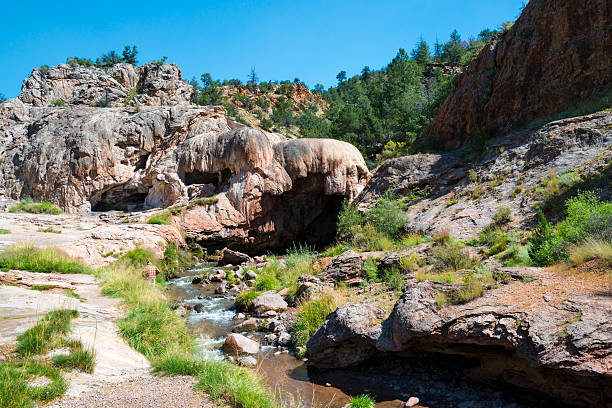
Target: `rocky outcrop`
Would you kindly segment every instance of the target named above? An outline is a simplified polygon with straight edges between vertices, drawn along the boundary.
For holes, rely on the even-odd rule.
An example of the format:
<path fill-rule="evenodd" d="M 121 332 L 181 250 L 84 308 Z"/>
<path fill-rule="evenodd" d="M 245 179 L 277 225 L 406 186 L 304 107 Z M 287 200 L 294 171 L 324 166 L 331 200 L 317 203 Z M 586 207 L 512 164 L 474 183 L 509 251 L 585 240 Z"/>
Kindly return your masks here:
<path fill-rule="evenodd" d="M 482 153 L 473 153 L 466 148 L 454 153 L 412 155 L 389 160 L 376 170 L 364 189 L 354 202 L 362 210 L 368 210 L 388 189 L 406 204 L 406 230 L 435 234 L 441 230 L 445 230 L 455 237 L 463 239 L 474 238 L 481 229 L 491 223 L 492 217 L 500 206 L 512 208 L 513 224 L 525 228 L 530 228 L 537 215 L 534 205 L 542 200 L 541 191 L 544 187 L 544 182 L 552 176 L 560 178 L 566 173 L 578 187 L 580 183 L 599 177 L 606 178 L 610 171 L 608 164 L 612 159 L 612 113 L 605 111 L 599 113 L 552 122 L 538 129 L 514 133 L 491 141 Z M 612 193 L 608 183 L 600 183 L 597 188 L 604 199 Z M 552 219 L 559 214 L 548 214 Z"/>
<path fill-rule="evenodd" d="M 170 64 L 151 62 L 138 67 L 124 63 L 117 64 L 109 68 L 101 68 L 62 64 L 52 67 L 43 67 L 33 70 L 31 76 L 23 82 L 22 91 L 18 98 L 26 104 L 39 107 L 63 104 L 107 107 L 132 104 L 167 106 L 190 103 L 194 88 L 181 78 L 181 71 L 176 64 Z"/>
<path fill-rule="evenodd" d="M 612 81 L 610 62 L 612 55 L 612 24 L 610 7 L 607 0 L 570 0 L 561 2 L 548 0 L 532 0 L 527 5 L 512 28 L 492 40 L 460 76 L 454 89 L 440 108 L 434 121 L 426 133 L 438 137 L 448 146 L 455 146 L 476 135 L 499 135 L 507 132 L 514 126 L 545 118 L 608 92 Z"/>
<path fill-rule="evenodd" d="M 437 303 L 438 294 L 448 291 L 448 285 L 428 281 L 418 282 L 411 274 L 404 288 L 404 293 L 389 316 L 381 325 L 366 312 L 368 305 L 351 303 L 336 310 L 319 329 L 308 344 L 309 364 L 318 367 L 344 367 L 361 363 L 378 353 L 428 353 L 459 356 L 479 360 L 479 366 L 470 370 L 469 375 L 475 379 L 504 384 L 547 394 L 572 406 L 603 406 L 612 399 L 612 301 L 607 294 L 601 292 L 599 283 L 586 283 L 558 273 L 537 268 L 508 268 L 501 270 L 516 279 L 507 284 L 488 290 L 484 296 L 465 304 L 440 308 Z M 529 282 L 519 277 L 527 274 L 536 279 Z"/>
<path fill-rule="evenodd" d="M 308 364 L 322 368 L 329 368 L 348 367 L 362 362 L 373 356 L 376 351 L 375 345 L 381 331 L 380 323 L 385 315 L 383 311 L 371 305 L 358 303 L 346 303 L 328 316 L 326 321 L 313 335 L 307 343 L 308 359 Z"/>
<path fill-rule="evenodd" d="M 176 104 L 172 106 L 144 106 L 113 108 L 95 108 L 79 105 L 80 87 L 97 88 L 87 81 L 106 81 L 122 92 L 109 72 L 86 79 L 50 79 L 46 77 L 89 74 L 86 68 L 56 67 L 45 73 L 36 71 L 31 78 L 46 78 L 63 95 L 76 95 L 71 108 L 31 106 L 48 104 L 48 98 L 39 99 L 28 84 L 20 98 L 0 104 L 0 172 L 2 176 L 0 188 L 5 195 L 15 199 L 25 196 L 54 202 L 67 212 L 147 209 L 191 203 L 175 222 L 186 231 L 186 237 L 198 240 L 207 246 L 228 246 L 253 251 L 274 247 L 284 247 L 297 238 L 313 244 L 329 241 L 334 235 L 335 217 L 344 198 L 353 199 L 364 186 L 370 174 L 359 151 L 350 144 L 334 140 L 308 139 L 293 140 L 282 135 L 241 127 L 228 119 L 222 107 L 199 107 L 180 103 L 182 85 L 176 83 L 177 66 L 148 64 L 137 69 L 139 89 L 144 103 Z M 130 82 L 132 67 L 119 64 L 115 69 L 123 73 L 118 79 Z"/>

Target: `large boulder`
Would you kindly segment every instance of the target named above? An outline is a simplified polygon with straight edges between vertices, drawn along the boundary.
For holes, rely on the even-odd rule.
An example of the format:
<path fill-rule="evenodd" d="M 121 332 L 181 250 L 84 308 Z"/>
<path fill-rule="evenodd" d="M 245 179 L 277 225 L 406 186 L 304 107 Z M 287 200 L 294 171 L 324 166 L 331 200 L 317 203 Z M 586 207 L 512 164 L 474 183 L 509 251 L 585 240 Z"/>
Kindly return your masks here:
<path fill-rule="evenodd" d="M 322 368 L 333 368 L 354 366 L 367 360 L 376 353 L 375 345 L 381 331 L 381 322 L 384 317 L 384 311 L 372 305 L 361 303 L 350 303 L 343 304 L 328 316 L 326 321 L 313 335 L 307 343 L 308 364 Z"/>
<path fill-rule="evenodd" d="M 259 345 L 257 342 L 237 333 L 230 333 L 227 337 L 224 343 L 223 350 L 226 354 L 236 355 L 245 354 L 257 354 L 259 351 Z"/>
<path fill-rule="evenodd" d="M 248 262 L 252 262 L 252 258 L 248 255 L 238 251 L 234 251 L 228 248 L 224 248 L 222 252 L 221 258 L 219 262 L 223 264 L 230 264 L 237 265 Z"/>
<path fill-rule="evenodd" d="M 285 301 L 279 294 L 272 292 L 267 292 L 260 295 L 253 300 L 253 308 L 257 314 L 262 314 L 268 311 L 283 311 L 287 309 L 288 305 Z"/>
<path fill-rule="evenodd" d="M 610 64 L 612 45 L 612 25 L 609 1 L 605 0 L 571 0 L 561 1 L 533 0 L 528 3 L 512 28 L 490 41 L 459 77 L 458 81 L 450 95 L 441 106 L 434 121 L 426 133 L 439 138 L 448 146 L 457 145 L 473 137 L 500 134 L 509 131 L 512 127 L 545 118 L 597 97 L 610 90 L 612 79 Z"/>
<path fill-rule="evenodd" d="M 348 250 L 343 253 L 333 258 L 331 263 L 319 274 L 319 279 L 323 282 L 337 284 L 341 282 L 350 285 L 355 285 L 361 283 L 363 280 L 362 274 L 363 260 L 360 255 L 351 250 Z"/>

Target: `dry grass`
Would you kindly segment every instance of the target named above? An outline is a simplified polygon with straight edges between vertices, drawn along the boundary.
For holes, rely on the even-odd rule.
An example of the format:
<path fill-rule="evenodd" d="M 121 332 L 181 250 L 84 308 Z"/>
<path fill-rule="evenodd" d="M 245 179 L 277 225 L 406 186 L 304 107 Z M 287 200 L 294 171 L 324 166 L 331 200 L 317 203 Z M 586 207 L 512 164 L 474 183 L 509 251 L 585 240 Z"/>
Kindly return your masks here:
<path fill-rule="evenodd" d="M 601 240 L 590 239 L 579 245 L 574 246 L 569 249 L 570 256 L 570 260 L 573 265 L 580 265 L 587 261 L 595 259 L 601 259 L 607 262 L 612 267 L 612 242 L 608 242 Z"/>

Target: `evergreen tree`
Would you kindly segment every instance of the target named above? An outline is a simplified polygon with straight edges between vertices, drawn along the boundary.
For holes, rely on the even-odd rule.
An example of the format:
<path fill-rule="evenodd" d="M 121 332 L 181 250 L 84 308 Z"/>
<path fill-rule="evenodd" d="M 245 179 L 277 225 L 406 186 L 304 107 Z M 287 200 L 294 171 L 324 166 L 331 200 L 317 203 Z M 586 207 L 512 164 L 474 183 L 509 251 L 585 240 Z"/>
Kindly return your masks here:
<path fill-rule="evenodd" d="M 341 71 L 337 74 L 336 79 L 338 80 L 338 84 L 340 84 L 346 81 L 347 75 L 345 70 Z"/>
<path fill-rule="evenodd" d="M 411 56 L 413 60 L 420 64 L 426 64 L 431 61 L 431 56 L 429 47 L 426 41 L 421 37 L 419 41 L 415 47 L 411 52 Z"/>
<path fill-rule="evenodd" d="M 122 62 L 129 63 L 127 64 L 137 65 L 137 58 L 136 58 L 138 51 L 137 52 L 137 48 L 134 44 L 132 47 L 126 45 L 122 53 Z"/>
<path fill-rule="evenodd" d="M 2 103 L 6 101 L 7 99 L 4 94 L 0 93 L 0 103 Z"/>
<path fill-rule="evenodd" d="M 443 48 L 443 52 L 441 58 L 442 61 L 451 63 L 451 64 L 456 66 L 460 65 L 467 51 L 466 50 L 467 46 L 462 42 L 461 37 L 456 29 L 451 33 L 449 42 L 444 44 Z"/>

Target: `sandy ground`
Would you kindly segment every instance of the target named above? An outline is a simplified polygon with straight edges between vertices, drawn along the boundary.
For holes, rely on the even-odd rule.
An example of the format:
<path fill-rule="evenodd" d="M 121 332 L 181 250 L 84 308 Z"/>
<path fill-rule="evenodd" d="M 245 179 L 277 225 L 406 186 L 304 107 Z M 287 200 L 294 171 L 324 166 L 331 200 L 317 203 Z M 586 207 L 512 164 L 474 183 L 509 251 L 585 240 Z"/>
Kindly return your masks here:
<path fill-rule="evenodd" d="M 116 319 L 123 314 L 120 301 L 103 295 L 93 275 L 30 274 L 35 276 L 37 281 L 46 281 L 51 284 L 63 283 L 71 285 L 82 300 L 67 296 L 61 290 L 35 291 L 24 287 L 0 285 L 0 361 L 12 358 L 16 337 L 30 327 L 48 311 L 60 308 L 71 308 L 79 311 L 80 316 L 72 321 L 72 337 L 80 339 L 86 348 L 95 350 L 96 362 L 93 375 L 74 371 L 66 374 L 70 386 L 64 398 L 51 402 L 50 407 L 210 407 L 213 403 L 200 393 L 193 391 L 194 379 L 181 377 L 161 378 L 149 375 L 150 365 L 144 356 L 130 348 L 118 334 Z"/>

